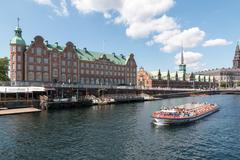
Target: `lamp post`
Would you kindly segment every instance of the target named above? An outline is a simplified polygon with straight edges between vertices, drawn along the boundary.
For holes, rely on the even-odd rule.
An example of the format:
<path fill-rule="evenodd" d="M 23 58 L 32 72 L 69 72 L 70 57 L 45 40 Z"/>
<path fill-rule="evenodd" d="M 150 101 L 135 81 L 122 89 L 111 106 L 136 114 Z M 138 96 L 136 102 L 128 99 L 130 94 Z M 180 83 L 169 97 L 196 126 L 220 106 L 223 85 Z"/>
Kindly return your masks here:
<path fill-rule="evenodd" d="M 192 80 L 193 86 L 193 90 L 195 90 L 195 80 Z"/>
<path fill-rule="evenodd" d="M 64 84 L 63 82 L 61 86 L 62 88 L 61 98 L 63 99 L 63 90 Z"/>
<path fill-rule="evenodd" d="M 71 79 L 69 77 L 68 81 L 69 91 L 71 87 L 71 91 L 68 92 L 71 92 L 71 98 L 73 96 L 72 91 L 73 89 L 71 83 Z"/>

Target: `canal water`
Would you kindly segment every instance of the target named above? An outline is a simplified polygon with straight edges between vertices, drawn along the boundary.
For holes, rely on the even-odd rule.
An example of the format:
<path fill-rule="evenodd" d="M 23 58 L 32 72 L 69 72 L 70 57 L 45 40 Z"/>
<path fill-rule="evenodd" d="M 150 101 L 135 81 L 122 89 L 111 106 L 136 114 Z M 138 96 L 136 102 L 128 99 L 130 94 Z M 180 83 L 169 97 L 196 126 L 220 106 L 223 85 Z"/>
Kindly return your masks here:
<path fill-rule="evenodd" d="M 240 96 L 236 95 L 217 95 L 213 96 L 179 98 L 140 103 L 124 104 L 100 106 L 96 106 L 85 108 L 46 111 L 39 113 L 16 115 L 4 116 L 0 117 L 0 159 L 6 160 L 10 159 L 33 160 L 51 159 L 58 160 L 68 159 L 91 160 L 99 159 L 108 160 L 162 160 L 167 159 L 171 160 L 178 159 L 212 159 L 210 160 L 219 159 L 240 159 Z M 159 110 L 161 106 L 165 106 L 182 104 L 188 102 L 206 102 L 217 103 L 221 107 L 220 111 L 197 122 L 182 126 L 161 127 L 156 128 L 151 125 L 151 112 Z"/>

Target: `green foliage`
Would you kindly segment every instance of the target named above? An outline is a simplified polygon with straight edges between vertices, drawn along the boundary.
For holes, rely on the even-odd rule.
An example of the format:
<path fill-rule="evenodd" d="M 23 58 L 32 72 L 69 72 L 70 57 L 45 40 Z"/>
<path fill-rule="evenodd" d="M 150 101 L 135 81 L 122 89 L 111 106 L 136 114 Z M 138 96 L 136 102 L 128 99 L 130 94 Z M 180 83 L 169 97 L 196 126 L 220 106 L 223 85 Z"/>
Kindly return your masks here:
<path fill-rule="evenodd" d="M 237 81 L 237 86 L 240 86 L 240 81 Z"/>
<path fill-rule="evenodd" d="M 220 82 L 220 87 L 226 88 L 227 87 L 227 83 L 225 82 Z"/>
<path fill-rule="evenodd" d="M 7 57 L 3 57 L 5 58 L 0 58 L 0 81 L 9 81 L 10 80 L 8 76 L 9 60 Z"/>

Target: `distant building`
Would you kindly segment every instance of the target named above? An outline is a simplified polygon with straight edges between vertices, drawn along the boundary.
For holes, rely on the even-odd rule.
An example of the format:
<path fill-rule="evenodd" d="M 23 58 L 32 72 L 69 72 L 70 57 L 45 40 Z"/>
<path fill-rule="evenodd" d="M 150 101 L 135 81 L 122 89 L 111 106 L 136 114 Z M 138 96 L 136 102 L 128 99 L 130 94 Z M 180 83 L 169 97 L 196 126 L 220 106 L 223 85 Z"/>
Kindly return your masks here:
<path fill-rule="evenodd" d="M 198 72 L 195 74 L 206 75 L 210 75 L 215 77 L 216 82 L 218 82 L 219 86 L 224 87 L 235 87 L 240 85 L 240 48 L 238 43 L 235 50 L 234 60 L 233 58 L 233 64 L 232 68 L 226 68 L 214 69 L 203 71 Z"/>
<path fill-rule="evenodd" d="M 137 75 L 137 85 L 144 88 L 156 88 L 160 87 L 181 88 L 215 88 L 216 84 L 213 76 L 209 76 L 193 74 L 194 73 L 188 74 L 186 72 L 186 64 L 184 64 L 184 58 L 183 51 L 182 49 L 181 56 L 181 62 L 179 66 L 179 71 L 174 72 L 170 73 L 170 71 L 164 72 L 159 71 L 161 70 L 150 72 L 145 71 L 143 67 L 140 68 Z"/>
<path fill-rule="evenodd" d="M 217 83 L 215 82 L 214 77 L 210 76 L 198 75 L 194 75 L 193 73 L 184 75 L 180 72 L 174 72 L 170 73 L 169 71 L 167 72 L 159 72 L 161 71 L 149 72 L 145 71 L 143 67 L 141 67 L 138 72 L 137 76 L 137 80 L 138 86 L 142 87 L 143 88 L 159 88 L 159 87 L 163 88 L 167 87 L 172 88 L 215 88 L 217 87 Z M 183 80 L 184 78 L 185 76 L 185 80 Z"/>
<path fill-rule="evenodd" d="M 40 36 L 36 36 L 29 46 L 27 45 L 22 37 L 22 29 L 18 26 L 15 30 L 15 34 L 10 43 L 10 79 L 14 82 L 25 82 L 31 84 L 40 82 L 45 84 L 50 83 L 73 83 L 87 85 L 136 85 L 137 65 L 134 58 L 134 54 L 130 54 L 129 56 L 119 55 L 114 53 L 110 54 L 91 51 L 86 48 L 80 49 L 75 46 L 72 42 L 67 42 L 65 46 L 61 46 L 56 42 L 55 44 L 51 44 L 46 41 Z"/>

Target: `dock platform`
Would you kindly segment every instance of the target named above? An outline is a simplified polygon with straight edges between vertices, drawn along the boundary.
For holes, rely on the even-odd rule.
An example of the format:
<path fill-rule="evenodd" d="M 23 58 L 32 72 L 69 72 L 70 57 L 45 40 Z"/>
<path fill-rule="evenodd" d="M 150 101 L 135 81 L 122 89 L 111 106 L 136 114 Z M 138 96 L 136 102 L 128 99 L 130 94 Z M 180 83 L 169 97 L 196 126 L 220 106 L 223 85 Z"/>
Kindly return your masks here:
<path fill-rule="evenodd" d="M 30 107 L 26 108 L 22 108 L 12 109 L 1 109 L 0 112 L 0 116 L 7 115 L 17 114 L 30 113 L 38 112 L 42 111 L 36 108 Z"/>

